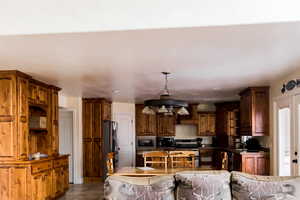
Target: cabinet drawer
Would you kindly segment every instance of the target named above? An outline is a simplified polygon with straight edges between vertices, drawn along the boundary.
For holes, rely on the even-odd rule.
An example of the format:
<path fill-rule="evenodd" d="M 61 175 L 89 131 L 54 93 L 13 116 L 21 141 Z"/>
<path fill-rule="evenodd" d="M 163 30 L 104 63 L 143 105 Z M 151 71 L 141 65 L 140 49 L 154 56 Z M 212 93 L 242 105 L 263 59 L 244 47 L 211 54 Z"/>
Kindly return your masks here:
<path fill-rule="evenodd" d="M 33 174 L 48 170 L 50 170 L 52 168 L 52 164 L 49 160 L 49 162 L 45 162 L 34 164 L 32 166 L 32 172 Z"/>
<path fill-rule="evenodd" d="M 68 159 L 57 159 L 59 160 L 54 160 L 54 168 L 62 167 L 63 166 L 68 166 Z"/>

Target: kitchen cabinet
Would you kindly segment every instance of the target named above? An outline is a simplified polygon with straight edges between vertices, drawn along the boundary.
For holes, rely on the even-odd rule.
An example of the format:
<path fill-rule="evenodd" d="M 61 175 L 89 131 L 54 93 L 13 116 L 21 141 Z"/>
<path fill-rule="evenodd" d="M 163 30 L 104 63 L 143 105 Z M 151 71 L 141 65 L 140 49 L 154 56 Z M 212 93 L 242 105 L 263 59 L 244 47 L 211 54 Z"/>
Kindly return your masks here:
<path fill-rule="evenodd" d="M 31 104 L 48 105 L 48 86 L 41 82 L 35 80 L 31 80 L 29 84 L 28 91 L 29 95 L 28 96 L 29 101 Z"/>
<path fill-rule="evenodd" d="M 215 113 L 199 113 L 198 116 L 198 135 L 201 136 L 213 136 L 215 135 L 215 131 L 216 117 Z"/>
<path fill-rule="evenodd" d="M 137 104 L 136 107 L 136 130 L 137 136 L 156 136 L 157 132 L 157 128 L 156 115 L 147 115 L 142 113 L 144 106 L 143 104 Z"/>
<path fill-rule="evenodd" d="M 170 116 L 171 115 L 166 115 L 161 114 L 157 115 L 157 136 L 175 136 L 175 127 L 176 119 L 174 115 Z"/>
<path fill-rule="evenodd" d="M 240 105 L 240 134 L 248 136 L 264 136 L 269 135 L 269 87 L 252 87 L 248 88 L 240 93 L 241 98 Z"/>
<path fill-rule="evenodd" d="M 102 149 L 103 145 L 103 135 L 102 124 L 104 120 L 111 119 L 111 107 L 110 109 L 111 103 L 103 99 L 97 98 L 84 98 L 83 101 L 83 146 L 83 171 L 84 181 L 87 182 L 101 181 L 103 179 L 103 175 L 104 165 L 107 161 L 104 161 Z"/>
<path fill-rule="evenodd" d="M 236 101 L 232 102 L 228 102 L 216 103 L 216 122 L 217 120 L 216 127 L 216 134 L 219 135 L 236 136 L 238 133 L 239 120 L 239 116 L 240 102 Z"/>
<path fill-rule="evenodd" d="M 239 171 L 255 175 L 269 175 L 269 154 L 265 152 L 234 152 L 229 150 L 223 149 L 225 150 L 216 150 L 215 153 L 214 162 L 217 170 L 218 169 L 223 169 L 231 171 Z"/>
<path fill-rule="evenodd" d="M 34 79 L 30 76 L 15 70 L 8 71 L 0 71 L 0 100 L 1 104 L 0 109 L 0 174 L 1 179 L 0 184 L 0 200 L 18 200 L 21 198 L 25 200 L 40 199 L 45 200 L 57 197 L 52 193 L 53 184 L 52 163 L 57 159 L 64 159 L 68 165 L 68 156 L 58 156 L 58 143 L 58 129 L 54 131 L 53 127 L 59 128 L 54 122 L 58 120 L 58 94 L 59 88 L 41 82 Z M 42 130 L 35 130 L 29 126 L 32 114 L 43 114 L 47 121 L 47 128 L 41 128 Z M 29 160 L 29 155 L 37 152 L 46 153 L 50 157 L 37 160 Z M 52 92 L 55 93 L 55 97 L 51 98 Z M 68 169 L 63 172 L 68 176 Z M 61 174 L 57 178 L 62 179 Z M 55 144 L 55 149 L 51 146 Z M 65 189 L 67 182 L 65 181 Z"/>
<path fill-rule="evenodd" d="M 269 175 L 269 160 L 268 155 L 267 155 L 264 153 L 257 152 L 259 153 L 244 153 L 241 155 L 242 161 L 242 172 L 243 172 L 255 175 Z"/>

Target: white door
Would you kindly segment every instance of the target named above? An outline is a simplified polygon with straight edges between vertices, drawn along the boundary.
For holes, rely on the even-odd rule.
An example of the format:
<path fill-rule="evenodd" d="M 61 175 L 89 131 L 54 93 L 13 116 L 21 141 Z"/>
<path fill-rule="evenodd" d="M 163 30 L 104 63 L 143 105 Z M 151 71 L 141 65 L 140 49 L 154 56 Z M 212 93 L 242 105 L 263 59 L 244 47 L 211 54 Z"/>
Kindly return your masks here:
<path fill-rule="evenodd" d="M 72 183 L 73 183 L 73 112 L 60 109 L 59 112 L 59 153 L 62 154 L 69 154 L 69 182 Z"/>
<path fill-rule="evenodd" d="M 292 114 L 292 104 L 289 98 L 276 101 L 275 106 L 276 113 L 276 117 L 277 143 L 277 152 L 278 158 L 277 156 L 278 175 L 281 176 L 290 176 L 294 175 L 295 171 L 294 170 L 294 166 L 292 161 L 293 159 L 294 147 L 295 147 L 293 142 L 294 140 L 295 135 L 293 131 Z"/>
<path fill-rule="evenodd" d="M 134 145 L 134 138 L 135 138 L 133 130 L 133 116 L 129 114 L 124 113 L 119 113 L 115 115 L 115 122 L 116 120 L 118 124 L 117 133 L 117 143 L 119 151 L 118 154 L 118 167 L 125 167 L 134 166 L 134 156 L 135 152 Z"/>

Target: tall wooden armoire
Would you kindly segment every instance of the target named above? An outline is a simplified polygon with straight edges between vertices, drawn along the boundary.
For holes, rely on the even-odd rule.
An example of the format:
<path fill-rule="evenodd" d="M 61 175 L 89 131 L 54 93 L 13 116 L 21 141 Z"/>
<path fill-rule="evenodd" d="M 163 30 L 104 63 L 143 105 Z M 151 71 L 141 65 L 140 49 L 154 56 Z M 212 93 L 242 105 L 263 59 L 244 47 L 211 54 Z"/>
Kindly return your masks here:
<path fill-rule="evenodd" d="M 83 173 L 85 182 L 95 182 L 103 180 L 104 172 L 103 166 L 105 163 L 103 156 L 103 135 L 102 124 L 104 120 L 111 120 L 111 103 L 104 99 L 96 98 L 84 98 L 83 101 Z"/>

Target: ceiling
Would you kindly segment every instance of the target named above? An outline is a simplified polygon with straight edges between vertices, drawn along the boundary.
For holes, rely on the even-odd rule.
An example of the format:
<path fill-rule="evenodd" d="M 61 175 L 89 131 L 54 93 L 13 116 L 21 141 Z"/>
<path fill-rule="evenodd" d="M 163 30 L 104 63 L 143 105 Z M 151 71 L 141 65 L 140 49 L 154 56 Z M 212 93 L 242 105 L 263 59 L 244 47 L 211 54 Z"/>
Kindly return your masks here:
<path fill-rule="evenodd" d="M 23 34 L 57 33 L 76 32 L 91 32 L 123 30 L 155 29 L 162 28 L 172 28 L 195 27 L 246 24 L 250 24 L 299 21 L 300 17 L 299 6 L 300 8 L 300 1 L 298 0 L 260 0 L 243 1 L 239 0 L 228 0 L 224 1 L 216 0 L 188 0 L 190 1 L 177 0 L 91 0 L 86 1 L 80 0 L 44 0 L 40 1 L 34 0 L 28 0 L 24 1 L 16 0 L 1 0 L 0 13 L 0 35 Z"/>
<path fill-rule="evenodd" d="M 219 101 L 237 99 L 239 91 L 248 86 L 268 85 L 274 80 L 300 67 L 300 22 L 266 24 L 184 28 L 99 32 L 31 35 L 0 36 L 0 69 L 17 69 L 29 74 L 41 80 L 61 87 L 66 95 L 90 97 L 105 97 L 115 101 L 130 102 L 141 102 L 146 99 L 158 97 L 163 87 L 164 79 L 160 72 L 165 71 L 171 71 L 169 83 L 170 91 L 175 97 L 193 102 L 210 101 Z"/>

